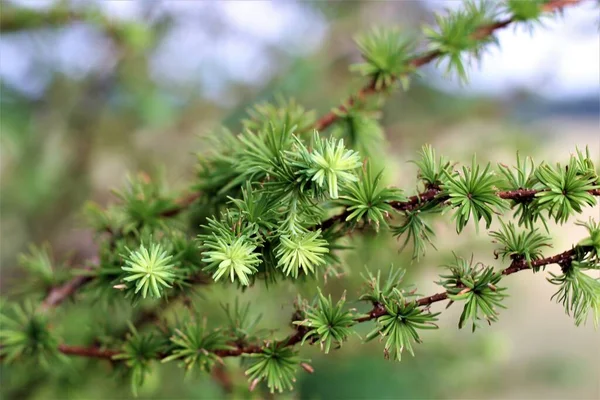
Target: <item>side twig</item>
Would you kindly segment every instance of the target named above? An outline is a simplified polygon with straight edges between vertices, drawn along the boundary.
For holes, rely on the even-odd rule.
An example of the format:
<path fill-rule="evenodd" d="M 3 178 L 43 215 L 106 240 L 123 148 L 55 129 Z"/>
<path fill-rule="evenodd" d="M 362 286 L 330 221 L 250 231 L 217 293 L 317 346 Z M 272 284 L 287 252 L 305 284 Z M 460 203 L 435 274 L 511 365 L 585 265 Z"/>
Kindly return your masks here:
<path fill-rule="evenodd" d="M 200 192 L 194 192 L 183 196 L 175 201 L 176 206 L 171 209 L 165 211 L 160 214 L 160 216 L 167 218 L 173 217 L 179 214 L 184 211 L 188 208 L 200 198 L 201 194 Z"/>
<path fill-rule="evenodd" d="M 76 276 L 61 285 L 51 288 L 40 306 L 40 310 L 44 312 L 58 306 L 74 294 L 83 287 L 94 280 L 94 276 L 90 275 L 83 275 L 81 276 Z M 175 207 L 161 213 L 161 217 L 168 218 L 175 217 L 188 208 L 201 197 L 201 193 L 195 192 L 183 196 L 175 201 L 176 205 Z M 108 229 L 107 232 L 110 236 L 110 240 L 114 240 L 116 233 Z M 88 270 L 92 270 L 93 268 L 85 268 Z"/>
<path fill-rule="evenodd" d="M 92 276 L 76 276 L 65 283 L 50 290 L 40 306 L 40 311 L 45 312 L 59 305 L 67 299 L 72 296 L 82 287 L 90 282 L 95 278 Z"/>
<path fill-rule="evenodd" d="M 442 204 L 448 200 L 450 196 L 443 194 L 442 190 L 433 188 L 410 197 L 405 201 L 396 201 L 388 203 L 396 210 L 402 212 L 411 211 L 428 203 L 435 202 Z M 530 189 L 518 189 L 520 190 L 500 191 L 495 194 L 505 200 L 513 200 L 517 202 L 525 202 L 533 200 L 538 193 L 542 192 L 542 190 Z M 317 227 L 325 230 L 332 227 L 337 223 L 343 223 L 352 212 L 345 209 L 344 211 L 325 220 Z M 594 196 L 600 196 L 600 189 L 594 189 L 587 191 Z"/>
<path fill-rule="evenodd" d="M 374 79 L 355 94 L 349 97 L 339 106 L 319 118 L 312 128 L 318 131 L 323 131 L 340 119 L 339 111 L 345 112 L 358 101 L 361 101 L 372 95 L 384 92 L 388 87 L 383 86 L 377 89 Z M 472 36 L 477 40 L 482 40 L 492 35 L 498 30 L 506 27 L 515 22 L 510 18 L 505 20 L 497 21 L 488 25 L 480 27 Z M 431 51 L 414 57 L 409 63 L 410 67 L 418 68 L 430 63 L 440 57 L 442 53 L 438 51 Z M 552 12 L 560 10 L 567 6 L 579 3 L 582 0 L 552 0 L 542 6 L 545 12 Z M 392 84 L 400 78 L 394 77 Z"/>
<path fill-rule="evenodd" d="M 502 274 L 506 276 L 525 270 L 555 264 L 563 265 L 571 261 L 576 254 L 576 249 L 574 248 L 556 255 L 540 259 L 534 260 L 529 265 L 525 259 L 513 260 L 509 267 L 503 270 Z M 58 349 L 63 354 L 76 356 L 97 358 L 102 359 L 111 359 L 121 352 L 119 350 L 103 349 L 96 347 L 84 347 L 61 344 Z M 236 357 L 245 354 L 262 353 L 264 350 L 263 344 L 253 344 L 241 345 L 233 342 L 232 349 L 215 351 L 214 353 L 220 357 Z M 289 336 L 277 342 L 277 346 L 284 347 L 289 347 L 294 346 L 300 343 L 306 334 L 306 328 L 302 326 L 297 326 L 295 332 Z M 353 320 L 357 323 L 362 323 L 374 320 L 386 314 L 387 310 L 379 304 L 375 304 L 372 310 L 365 315 L 357 317 Z M 431 304 L 443 301 L 448 299 L 448 292 L 441 292 L 429 296 L 420 298 L 414 301 L 419 307 L 429 307 Z"/>

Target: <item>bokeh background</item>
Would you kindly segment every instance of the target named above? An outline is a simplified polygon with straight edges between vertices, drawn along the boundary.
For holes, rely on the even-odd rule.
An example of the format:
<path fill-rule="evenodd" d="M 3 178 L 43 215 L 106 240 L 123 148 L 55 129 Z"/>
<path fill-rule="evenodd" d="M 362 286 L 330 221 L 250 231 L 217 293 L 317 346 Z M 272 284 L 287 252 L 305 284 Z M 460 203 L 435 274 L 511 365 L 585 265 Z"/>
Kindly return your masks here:
<path fill-rule="evenodd" d="M 1 1 L 0 69 L 1 289 L 5 295 L 25 276 L 18 266 L 16 257 L 32 243 L 50 242 L 57 263 L 79 265 L 95 253 L 93 232 L 86 228 L 80 212 L 88 199 L 104 206 L 115 201 L 110 189 L 122 186 L 129 175 L 140 171 L 163 176 L 172 190 L 184 190 L 193 183 L 197 153 L 207 150 L 202 137 L 221 124 L 237 131 L 249 106 L 281 96 L 290 97 L 321 115 L 365 82 L 348 71 L 348 66 L 361 58 L 351 37 L 379 23 L 414 30 L 433 19 L 432 12 L 460 6 L 461 1 L 297 2 L 167 0 L 161 1 Z M 383 108 L 382 121 L 388 143 L 385 162 L 387 182 L 413 192 L 416 168 L 408 162 L 426 142 L 456 161 L 468 161 L 476 151 L 479 161 L 514 163 L 516 149 L 538 161 L 565 161 L 574 149 L 589 146 L 592 155 L 600 162 L 600 43 L 597 6 L 591 0 L 529 31 L 510 28 L 499 33 L 500 48 L 491 49 L 472 70 L 470 84 L 462 87 L 454 78 L 441 76 L 441 68 L 425 67 L 408 92 L 394 94 Z M 427 332 L 414 358 L 407 354 L 400 364 L 384 360 L 380 343 L 361 344 L 356 337 L 328 357 L 305 345 L 301 355 L 312 359 L 315 374 L 299 373 L 296 393 L 282 397 L 314 399 L 345 398 L 535 398 L 600 399 L 600 336 L 590 324 L 577 328 L 560 306 L 550 301 L 553 290 L 541 274 L 524 274 L 506 279 L 511 295 L 498 323 L 473 333 L 457 329 L 459 310 L 452 307 L 442 315 L 439 331 Z M 437 244 L 422 261 L 410 263 L 410 251 L 399 253 L 400 244 L 388 237 L 357 236 L 351 240 L 356 249 L 344 253 L 346 276 L 326 282 L 325 290 L 339 296 L 346 288 L 349 300 L 356 297 L 363 268 L 386 269 L 392 264 L 408 269 L 408 280 L 417 284 L 421 293 L 435 292 L 438 267 L 456 254 L 498 265 L 489 236 L 470 230 L 458 237 L 446 216 L 436 220 Z M 132 397 L 127 382 L 111 374 L 108 364 L 73 359 L 69 368 L 48 372 L 2 365 L 2 396 L 7 399 L 100 399 Z M 223 318 L 219 301 L 248 300 L 263 317 L 261 327 L 274 330 L 275 337 L 286 335 L 295 293 L 314 293 L 314 287 L 282 287 L 267 291 L 259 286 L 242 294 L 226 288 L 210 288 L 193 300 L 196 308 L 217 326 Z M 233 387 L 229 394 L 207 374 L 183 378 L 183 371 L 172 364 L 158 367 L 140 392 L 140 398 L 237 398 L 250 396 L 239 360 L 226 360 Z M 82 343 L 94 333 L 93 321 L 101 311 L 107 320 L 117 318 L 115 309 L 94 311 L 69 303 L 57 311 L 57 328 L 74 343 Z M 552 229 L 556 249 L 567 248 L 585 235 L 584 229 L 570 224 Z M 582 215 L 600 217 L 598 206 Z M 270 397 L 259 390 L 252 397 Z"/>

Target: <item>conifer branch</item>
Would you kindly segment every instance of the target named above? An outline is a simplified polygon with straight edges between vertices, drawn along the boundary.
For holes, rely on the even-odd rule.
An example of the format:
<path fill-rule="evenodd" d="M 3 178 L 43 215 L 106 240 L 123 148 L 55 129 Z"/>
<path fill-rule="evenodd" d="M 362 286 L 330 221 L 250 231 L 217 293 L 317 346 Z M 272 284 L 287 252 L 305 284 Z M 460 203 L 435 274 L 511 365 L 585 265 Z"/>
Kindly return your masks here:
<path fill-rule="evenodd" d="M 44 312 L 59 305 L 73 295 L 84 286 L 91 282 L 94 278 L 93 276 L 85 275 L 76 276 L 60 286 L 54 287 L 50 290 L 45 298 L 41 303 L 40 310 Z"/>
<path fill-rule="evenodd" d="M 52 288 L 44 300 L 41 305 L 41 310 L 46 311 L 59 305 L 93 280 L 94 276 L 84 275 L 82 276 L 76 276 L 62 285 Z M 436 201 L 443 203 L 448 197 L 437 197 L 442 191 L 438 188 L 432 188 L 410 197 L 405 201 L 398 201 L 390 203 L 393 208 L 399 211 L 408 211 L 420 206 L 428 202 Z M 513 200 L 522 202 L 532 200 L 541 190 L 529 189 L 518 189 L 520 190 L 502 191 L 497 192 L 498 197 L 505 200 Z M 200 195 L 199 193 L 193 193 L 183 197 L 178 202 L 181 207 L 172 210 L 164 216 L 168 217 L 176 215 L 198 199 Z M 324 230 L 328 229 L 337 223 L 343 223 L 352 212 L 346 210 L 341 213 L 333 216 L 322 222 L 319 226 Z M 157 319 L 154 312 L 148 312 L 147 316 L 143 318 L 144 322 Z M 593 189 L 588 192 L 594 196 L 600 196 L 600 189 Z"/>
<path fill-rule="evenodd" d="M 375 78 L 355 94 L 347 98 L 341 105 L 325 114 L 317 120 L 313 127 L 316 131 L 321 131 L 326 129 L 340 119 L 340 114 L 349 110 L 356 102 L 365 100 L 369 96 L 384 92 L 389 88 L 386 86 L 377 87 Z M 480 27 L 472 36 L 477 40 L 482 40 L 487 38 L 494 34 L 497 30 L 504 28 L 515 22 L 513 19 L 505 19 Z M 409 67 L 419 68 L 430 63 L 442 55 L 441 51 L 430 51 L 415 57 L 409 62 Z M 567 6 L 574 5 L 581 2 L 583 0 L 552 0 L 542 6 L 543 12 L 551 12 L 558 11 Z M 395 75 L 392 82 L 397 81 L 400 77 Z"/>
<path fill-rule="evenodd" d="M 52 288 L 42 303 L 41 309 L 45 311 L 59 305 L 65 300 L 73 295 L 80 289 L 92 281 L 94 277 L 85 275 L 83 276 L 76 276 L 62 285 Z M 411 197 L 407 200 L 401 202 L 397 201 L 389 204 L 398 211 L 408 211 L 424 204 L 435 200 L 443 203 L 448 197 L 437 197 L 442 191 L 437 188 L 432 188 Z M 533 199 L 540 190 L 530 189 L 521 189 L 519 190 L 503 191 L 497 192 L 497 196 L 506 200 L 525 201 Z M 176 215 L 192 204 L 200 197 L 200 193 L 192 193 L 184 196 L 178 201 L 179 207 L 172 209 L 162 214 L 166 217 L 171 217 Z M 319 226 L 324 230 L 328 229 L 337 223 L 342 223 L 352 213 L 346 209 L 345 211 L 330 218 L 322 222 Z M 600 189 L 593 189 L 588 192 L 595 196 L 600 196 Z M 153 315 L 147 319 L 155 319 Z"/>
<path fill-rule="evenodd" d="M 233 392 L 234 388 L 234 384 L 232 379 L 226 368 L 222 364 L 218 364 L 213 367 L 211 374 L 212 378 L 220 385 L 224 392 L 229 394 Z"/>
<path fill-rule="evenodd" d="M 58 286 L 51 288 L 40 306 L 40 311 L 47 311 L 52 308 L 57 307 L 67 299 L 72 296 L 83 287 L 94 280 L 94 275 L 79 275 L 72 278 L 68 281 Z M 165 218 L 170 218 L 176 216 L 187 209 L 199 199 L 201 195 L 199 192 L 194 192 L 182 196 L 175 201 L 176 206 L 161 213 L 160 215 Z M 104 229 L 110 237 L 111 245 L 113 247 L 119 233 L 115 233 L 108 227 Z M 194 278 L 194 281 L 203 282 L 202 277 L 200 275 Z M 84 270 L 91 271 L 96 267 L 89 267 Z M 148 319 L 154 319 L 149 316 Z"/>
<path fill-rule="evenodd" d="M 529 263 L 524 259 L 516 259 L 511 262 L 510 266 L 502 271 L 502 275 L 507 276 L 523 270 L 537 268 L 547 266 L 553 264 L 557 264 L 562 266 L 572 261 L 577 253 L 576 247 L 555 255 L 533 261 Z M 427 307 L 434 303 L 446 300 L 448 299 L 448 291 L 442 292 L 415 300 L 415 302 L 418 306 Z M 366 317 L 362 317 L 356 321 L 361 322 L 378 318 L 386 313 L 385 309 L 382 308 L 381 305 L 376 304 L 371 312 L 370 311 Z"/>
<path fill-rule="evenodd" d="M 430 188 L 425 191 L 410 197 L 404 201 L 393 201 L 389 203 L 394 209 L 400 212 L 411 211 L 428 203 L 435 202 L 443 204 L 449 199 L 449 195 L 440 195 L 444 192 L 438 188 Z M 525 202 L 533 200 L 537 194 L 545 190 L 529 189 L 517 189 L 519 190 L 501 191 L 496 192 L 496 196 L 504 200 L 513 200 L 517 202 Z M 352 211 L 345 209 L 344 211 L 329 218 L 323 221 L 318 227 L 324 230 L 328 229 L 338 223 L 344 223 Z M 594 196 L 600 196 L 600 189 L 592 189 L 587 192 Z"/>
<path fill-rule="evenodd" d="M 105 349 L 93 346 L 88 347 L 71 345 L 64 344 L 60 344 L 58 347 L 59 352 L 66 355 L 93 358 L 112 360 L 114 356 L 118 355 L 121 352 L 117 350 Z"/>
<path fill-rule="evenodd" d="M 382 173 L 372 174 L 368 159 L 373 149 L 364 143 L 384 136 L 373 115 L 352 106 L 374 94 L 387 92 L 398 80 L 407 88 L 408 76 L 426 63 L 448 60 L 448 70 L 466 81 L 465 56 L 478 58 L 486 44 L 496 42 L 494 32 L 514 23 L 535 23 L 546 12 L 556 11 L 582 0 L 509 0 L 504 6 L 468 0 L 464 9 L 436 17 L 437 26 L 422 29 L 430 51 L 415 55 L 415 45 L 395 29 L 376 30 L 356 40 L 366 62 L 351 67 L 372 80 L 341 106 L 316 121 L 314 115 L 292 101 L 256 106 L 242 122 L 245 130 L 237 136 L 226 130 L 219 135 L 212 152 L 201 158 L 195 190 L 176 199 L 145 174 L 130 180 L 125 190 L 116 192 L 122 203 L 105 210 L 92 206 L 87 210 L 91 226 L 105 238 L 93 267 L 67 281 L 55 272 L 47 249 L 33 249 L 19 261 L 36 279 L 33 290 L 47 290 L 41 305 L 26 298 L 2 308 L 0 358 L 7 363 L 33 356 L 41 363 L 67 355 L 108 360 L 125 365 L 131 373 L 134 394 L 150 370 L 151 360 L 176 361 L 189 370 L 195 368 L 209 372 L 228 391 L 232 384 L 220 366 L 224 357 L 248 356 L 250 389 L 264 381 L 271 391 L 291 388 L 297 368 L 312 369 L 299 358 L 297 345 L 318 343 L 325 354 L 348 339 L 355 324 L 373 321 L 376 327 L 364 339 L 385 338 L 384 356 L 400 360 L 403 352 L 413 353 L 412 344 L 420 342 L 419 330 L 436 328 L 437 314 L 430 311 L 430 305 L 447 300 L 464 305 L 458 328 L 469 322 L 475 329 L 481 321 L 496 322 L 508 288 L 500 286 L 503 277 L 528 269 L 535 272 L 551 264 L 559 264 L 562 271 L 547 280 L 559 288 L 554 297 L 579 326 L 592 311 L 596 325 L 600 319 L 600 282 L 585 272 L 600 269 L 600 222 L 576 222 L 590 234 L 571 249 L 546 258 L 542 250 L 551 245 L 551 238 L 536 226 L 550 219 L 562 224 L 597 203 L 600 190 L 598 171 L 588 149 L 572 154 L 567 165 L 538 164 L 518 156 L 516 166 L 499 164 L 499 171 L 478 164 L 474 155 L 471 165 L 458 168 L 427 145 L 422 148 L 417 177 L 425 191 L 406 198 L 402 190 L 381 185 Z M 372 226 L 412 242 L 414 259 L 424 253 L 436 233 L 427 218 L 444 210 L 450 211 L 458 234 L 471 222 L 478 230 L 483 220 L 488 231 L 494 219 L 502 225 L 499 231 L 488 232 L 498 246 L 494 254 L 512 262 L 502 270 L 456 257 L 439 283 L 445 291 L 422 298 L 402 283 L 404 270 L 389 269 L 387 279 L 367 271 L 366 289 L 359 298 L 373 306 L 364 316 L 345 306 L 345 295 L 335 302 L 321 292 L 311 301 L 299 299 L 292 319 L 293 333 L 278 341 L 271 340 L 260 330 L 251 305 L 223 305 L 228 323 L 212 331 L 196 314 L 173 326 L 165 322 L 142 332 L 140 328 L 159 321 L 166 307 L 179 302 L 194 310 L 187 296 L 190 287 L 225 280 L 244 288 L 264 280 L 267 284 L 311 276 L 339 261 L 337 252 L 347 247 L 337 241 L 355 227 Z M 142 298 L 153 297 L 160 300 L 157 307 L 138 311 L 128 332 L 114 332 L 110 342 L 123 343 L 119 348 L 104 348 L 97 339 L 91 347 L 61 343 L 46 313 L 92 282 L 96 299 L 119 295 L 137 305 Z M 192 229 L 186 213 L 202 196 L 209 198 L 210 213 L 199 230 Z M 351 125 L 348 132 L 337 132 L 326 138 L 317 133 L 343 118 Z M 324 212 L 330 205 L 344 211 L 322 221 Z M 398 227 L 388 224 L 395 212 L 402 218 Z M 510 18 L 494 21 L 500 11 L 506 11 Z M 57 24 L 70 15 L 59 14 Z M 304 133 L 313 130 L 312 138 Z"/>
<path fill-rule="evenodd" d="M 502 271 L 502 275 L 507 276 L 525 270 L 543 267 L 553 264 L 557 264 L 563 267 L 568 264 L 577 256 L 578 252 L 586 252 L 592 250 L 588 247 L 580 248 L 575 247 L 571 249 L 555 255 L 535 260 L 530 263 L 523 259 L 514 259 L 508 267 Z M 62 344 L 57 348 L 62 354 L 84 357 L 106 359 L 113 359 L 116 355 L 120 354 L 120 350 L 98 348 L 94 346 L 89 347 L 75 346 Z M 231 348 L 224 350 L 215 350 L 213 353 L 219 357 L 236 357 L 246 354 L 255 354 L 264 352 L 265 345 L 259 344 L 248 344 L 230 343 Z M 279 341 L 275 342 L 275 346 L 279 348 L 286 347 L 293 347 L 302 342 L 308 330 L 304 326 L 298 325 L 294 333 Z M 419 307 L 428 307 L 434 303 L 444 301 L 449 299 L 447 291 L 438 293 L 407 302 L 407 304 L 414 303 Z M 353 318 L 356 323 L 362 323 L 374 320 L 387 314 L 388 312 L 384 306 L 378 303 L 375 303 L 372 310 L 365 315 Z M 163 353 L 160 358 L 167 357 Z"/>
<path fill-rule="evenodd" d="M 173 217 L 179 214 L 184 211 L 196 202 L 201 196 L 201 192 L 194 192 L 184 195 L 176 200 L 175 201 L 176 206 L 172 208 L 165 211 L 161 212 L 160 216 L 167 218 Z"/>

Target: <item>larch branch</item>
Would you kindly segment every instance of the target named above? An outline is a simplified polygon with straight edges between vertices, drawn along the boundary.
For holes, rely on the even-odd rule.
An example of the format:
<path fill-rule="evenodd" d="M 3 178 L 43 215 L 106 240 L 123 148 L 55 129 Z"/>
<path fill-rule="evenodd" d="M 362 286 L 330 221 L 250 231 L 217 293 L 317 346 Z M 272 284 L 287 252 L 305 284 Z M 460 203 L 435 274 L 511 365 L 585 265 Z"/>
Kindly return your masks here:
<path fill-rule="evenodd" d="M 377 88 L 373 79 L 367 85 L 362 88 L 356 93 L 348 98 L 339 106 L 335 109 L 330 111 L 317 120 L 313 127 L 316 131 L 321 131 L 326 129 L 340 119 L 339 111 L 345 112 L 350 107 L 358 101 L 361 101 L 371 95 L 382 93 L 387 87 Z M 497 21 L 479 28 L 472 36 L 477 40 L 483 40 L 494 34 L 498 30 L 506 27 L 515 22 L 510 18 L 505 20 Z M 440 57 L 442 53 L 438 51 L 430 51 L 413 58 L 409 63 L 410 67 L 418 68 L 430 63 Z M 583 0 L 552 0 L 542 6 L 544 12 L 552 12 L 560 10 L 567 6 L 574 5 Z M 394 77 L 395 82 L 401 77 Z"/>
<path fill-rule="evenodd" d="M 435 202 L 441 204 L 450 198 L 440 189 L 433 188 L 410 197 L 404 201 L 394 201 L 389 203 L 394 209 L 400 212 L 412 211 L 428 203 Z M 518 189 L 507 191 L 499 191 L 495 194 L 500 198 L 506 200 L 511 200 L 522 203 L 533 200 L 537 194 L 545 190 L 527 189 Z M 314 228 L 320 228 L 324 230 L 332 227 L 337 223 L 344 223 L 351 212 L 346 209 L 344 211 L 325 220 L 321 224 Z M 592 189 L 587 192 L 594 196 L 600 196 L 600 189 Z"/>
<path fill-rule="evenodd" d="M 512 261 L 509 267 L 503 270 L 502 274 L 506 276 L 516 273 L 520 271 L 555 264 L 563 265 L 573 260 L 577 253 L 577 249 L 573 248 L 556 255 L 531 261 L 530 265 L 525 259 L 517 259 Z M 104 349 L 97 347 L 84 347 L 62 344 L 57 348 L 62 354 L 86 357 L 104 359 L 111 359 L 121 352 L 118 350 Z M 232 343 L 233 348 L 225 350 L 217 350 L 213 352 L 220 357 L 235 357 L 247 354 L 262 353 L 264 350 L 264 344 L 242 344 Z M 305 327 L 301 326 L 297 326 L 295 332 L 282 340 L 276 342 L 279 347 L 290 347 L 299 344 L 303 339 L 307 331 Z M 365 315 L 354 318 L 355 323 L 361 323 L 371 321 L 385 315 L 388 311 L 380 304 L 375 304 L 372 310 Z M 448 300 L 448 292 L 440 292 L 427 297 L 423 297 L 413 301 L 420 307 L 428 307 L 434 303 Z"/>

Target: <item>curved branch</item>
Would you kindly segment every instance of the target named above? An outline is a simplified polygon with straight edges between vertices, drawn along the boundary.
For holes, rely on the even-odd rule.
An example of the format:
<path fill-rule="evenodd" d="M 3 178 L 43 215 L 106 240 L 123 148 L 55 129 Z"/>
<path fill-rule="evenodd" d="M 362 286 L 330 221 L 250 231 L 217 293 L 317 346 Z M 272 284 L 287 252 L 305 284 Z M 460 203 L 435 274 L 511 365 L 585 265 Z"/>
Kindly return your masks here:
<path fill-rule="evenodd" d="M 544 258 L 534 260 L 529 264 L 525 259 L 516 259 L 511 262 L 510 266 L 502 271 L 502 274 L 506 276 L 516 273 L 520 271 L 555 264 L 564 265 L 572 261 L 577 254 L 577 248 L 573 248 L 556 255 Z M 97 347 L 84 347 L 62 344 L 57 348 L 62 354 L 70 355 L 103 359 L 111 359 L 121 352 L 118 350 L 102 349 Z M 262 353 L 264 350 L 264 344 L 249 344 L 243 345 L 236 343 L 232 343 L 232 349 L 224 350 L 217 350 L 213 352 L 220 357 L 236 357 L 245 354 Z M 294 346 L 300 343 L 303 339 L 306 333 L 306 328 L 302 326 L 297 326 L 295 332 L 287 337 L 277 342 L 277 346 L 284 347 Z M 428 296 L 413 300 L 419 307 L 428 307 L 434 303 L 448 300 L 448 292 L 441 292 Z M 355 323 L 361 323 L 374 320 L 386 314 L 386 309 L 380 304 L 375 304 L 372 310 L 365 315 L 354 318 Z"/>
<path fill-rule="evenodd" d="M 355 94 L 347 98 L 341 105 L 325 114 L 314 124 L 313 129 L 320 131 L 326 129 L 340 119 L 339 112 L 345 112 L 354 104 L 358 101 L 362 101 L 367 97 L 385 91 L 388 87 L 383 86 L 377 89 L 374 79 Z M 507 27 L 516 21 L 510 19 L 498 21 L 481 27 L 472 35 L 477 40 L 482 40 L 492 35 L 498 30 Z M 418 68 L 430 63 L 440 57 L 442 53 L 438 51 L 431 51 L 414 57 L 409 64 L 410 67 Z M 577 4 L 583 0 L 552 0 L 542 6 L 544 12 L 552 12 L 560 10 L 567 6 Z M 392 83 L 397 81 L 399 77 L 395 77 Z"/>
<path fill-rule="evenodd" d="M 405 201 L 396 201 L 388 203 L 396 210 L 402 212 L 410 211 L 422 206 L 427 203 L 434 202 L 443 203 L 450 198 L 447 194 L 443 194 L 441 189 L 434 188 L 410 197 Z M 537 194 L 545 190 L 527 189 L 517 189 L 519 190 L 501 191 L 495 192 L 498 197 L 505 200 L 512 200 L 521 203 L 533 200 Z M 314 228 L 319 227 L 324 230 L 332 227 L 337 223 L 343 223 L 351 213 L 347 208 L 341 213 L 333 216 L 323 221 L 320 225 Z M 594 196 L 600 196 L 600 189 L 592 189 L 587 192 Z"/>
<path fill-rule="evenodd" d="M 105 359 L 111 360 L 115 356 L 121 352 L 117 350 L 106 349 L 102 349 L 98 347 L 88 347 L 68 345 L 64 344 L 60 344 L 58 347 L 59 352 L 66 355 L 86 357 L 92 358 Z"/>
<path fill-rule="evenodd" d="M 45 312 L 59 305 L 67 299 L 72 296 L 82 287 L 91 282 L 95 277 L 87 275 L 85 276 L 76 276 L 62 285 L 55 287 L 50 290 L 40 306 L 40 311 Z"/>
<path fill-rule="evenodd" d="M 70 280 L 58 286 L 51 288 L 40 306 L 40 311 L 45 312 L 52 308 L 56 307 L 75 294 L 80 289 L 94 280 L 94 276 L 90 275 L 74 276 L 71 280 Z M 176 206 L 174 208 L 164 211 L 160 214 L 162 217 L 169 218 L 174 217 L 184 211 L 198 200 L 201 196 L 201 192 L 194 192 L 185 195 L 175 201 Z M 115 237 L 118 233 L 107 228 L 107 232 L 110 236 L 110 239 L 114 241 Z M 85 268 L 88 270 L 94 269 L 92 268 Z"/>
<path fill-rule="evenodd" d="M 194 192 L 185 195 L 180 198 L 175 200 L 176 206 L 168 210 L 164 211 L 159 215 L 162 217 L 169 218 L 177 215 L 184 211 L 197 201 L 200 198 L 201 194 L 200 192 Z"/>
<path fill-rule="evenodd" d="M 529 264 L 525 259 L 516 259 L 511 262 L 510 266 L 502 271 L 502 275 L 507 276 L 523 270 L 537 268 L 553 264 L 564 265 L 571 262 L 577 253 L 576 247 L 556 255 L 531 261 Z M 429 306 L 433 303 L 443 301 L 448 299 L 448 292 L 442 292 L 430 296 L 421 298 L 415 301 L 417 305 L 425 307 Z M 376 305 L 372 311 L 368 314 L 368 318 L 363 318 L 364 321 L 378 318 L 387 312 L 380 306 Z"/>

